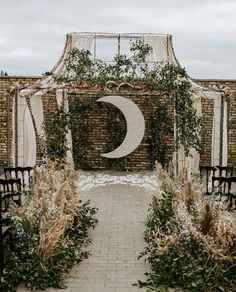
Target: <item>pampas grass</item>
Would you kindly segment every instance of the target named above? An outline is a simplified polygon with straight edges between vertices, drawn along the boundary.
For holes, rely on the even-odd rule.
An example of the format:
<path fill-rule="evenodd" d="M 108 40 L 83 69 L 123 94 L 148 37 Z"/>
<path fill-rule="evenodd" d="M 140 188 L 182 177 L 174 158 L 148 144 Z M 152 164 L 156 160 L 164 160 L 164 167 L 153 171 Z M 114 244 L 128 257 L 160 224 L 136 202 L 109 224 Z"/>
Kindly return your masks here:
<path fill-rule="evenodd" d="M 158 179 L 162 181 L 162 186 L 165 186 L 165 189 L 161 188 L 162 193 L 170 192 L 172 199 L 172 208 L 173 208 L 177 226 L 176 230 L 177 234 L 172 235 L 177 238 L 180 231 L 183 233 L 196 238 L 201 244 L 203 249 L 205 249 L 211 256 L 220 260 L 224 260 L 231 257 L 227 254 L 234 239 L 234 228 L 232 214 L 227 211 L 227 205 L 223 202 L 212 201 L 206 200 L 201 190 L 201 186 L 197 181 L 192 178 L 188 179 L 188 171 L 184 169 L 176 180 L 171 179 L 168 173 L 163 170 L 159 164 L 155 168 Z M 160 233 L 156 232 L 156 237 L 160 236 Z M 234 261 L 236 262 L 236 257 L 234 257 Z"/>
<path fill-rule="evenodd" d="M 69 162 L 58 169 L 58 165 L 47 158 L 42 165 L 35 168 L 35 183 L 33 195 L 23 198 L 21 206 L 14 204 L 12 207 L 12 213 L 14 214 L 15 220 L 21 223 L 26 232 L 29 232 L 29 223 L 34 226 L 39 224 L 40 228 L 38 249 L 43 261 L 48 260 L 52 254 L 62 236 L 64 235 L 65 231 L 71 224 L 76 210 L 80 204 L 81 201 L 74 184 L 74 180 L 78 179 L 78 175 Z"/>
<path fill-rule="evenodd" d="M 23 280 L 27 288 L 34 289 L 45 289 L 50 287 L 59 288 L 65 288 L 64 282 L 65 274 L 77 263 L 88 257 L 89 254 L 86 248 L 91 241 L 88 235 L 88 229 L 92 227 L 94 228 L 97 221 L 95 217 L 97 209 L 90 206 L 90 201 L 82 202 L 74 181 L 78 180 L 78 176 L 69 160 L 66 164 L 59 164 L 47 158 L 42 165 L 35 168 L 35 182 L 32 194 L 22 195 L 21 205 L 12 204 L 11 209 L 11 215 L 15 229 L 14 245 L 14 249 L 4 268 L 1 278 L 0 285 L 0 291 L 16 291 L 16 286 Z"/>
<path fill-rule="evenodd" d="M 146 282 L 138 281 L 140 287 L 144 286 L 151 289 L 147 291 L 169 291 L 168 287 L 177 287 L 185 291 L 236 291 L 236 282 L 235 278 L 236 270 L 236 237 L 232 214 L 227 211 L 227 203 L 206 199 L 202 192 L 200 183 L 194 178 L 189 175 L 189 171 L 184 169 L 178 177 L 173 178 L 173 172 L 171 168 L 167 172 L 162 169 L 160 164 L 157 164 L 155 168 L 157 179 L 161 183 L 159 187 L 150 207 L 146 223 L 145 239 L 147 242 L 147 246 L 141 256 L 145 256 L 149 262 L 151 271 L 146 274 L 148 278 Z"/>
<path fill-rule="evenodd" d="M 64 215 L 59 218 L 56 219 L 51 223 L 49 228 L 43 228 L 40 229 L 39 243 L 38 248 L 40 254 L 43 261 L 47 261 L 52 255 L 57 244 L 60 239 L 64 234 L 66 229 L 67 229 L 71 222 L 72 217 L 68 215 Z M 45 224 L 44 223 L 44 227 L 47 225 Z"/>

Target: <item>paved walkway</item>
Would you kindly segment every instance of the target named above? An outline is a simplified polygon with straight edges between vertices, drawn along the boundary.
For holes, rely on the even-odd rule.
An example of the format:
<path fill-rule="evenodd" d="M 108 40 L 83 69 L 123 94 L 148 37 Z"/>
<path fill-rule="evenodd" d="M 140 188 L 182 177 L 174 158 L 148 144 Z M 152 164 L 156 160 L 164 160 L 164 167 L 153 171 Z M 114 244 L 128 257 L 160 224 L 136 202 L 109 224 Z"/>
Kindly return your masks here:
<path fill-rule="evenodd" d="M 84 189 L 85 196 L 91 200 L 91 205 L 99 208 L 97 215 L 99 222 L 94 230 L 91 231 L 92 243 L 90 249 L 92 254 L 89 258 L 73 268 L 66 280 L 68 288 L 64 290 L 48 289 L 48 291 L 83 292 L 127 292 L 146 291 L 131 285 L 139 280 L 145 280 L 144 274 L 147 269 L 147 265 L 143 259 L 137 260 L 138 256 L 143 249 L 145 244 L 143 239 L 144 225 L 144 221 L 146 217 L 148 205 L 154 192 L 155 184 L 155 180 L 145 173 L 143 177 L 139 175 L 124 176 L 120 174 L 113 176 L 106 175 L 105 180 L 103 175 L 98 174 L 96 177 L 84 177 L 83 182 L 80 187 Z M 17 292 L 27 291 L 24 288 L 18 288 Z"/>

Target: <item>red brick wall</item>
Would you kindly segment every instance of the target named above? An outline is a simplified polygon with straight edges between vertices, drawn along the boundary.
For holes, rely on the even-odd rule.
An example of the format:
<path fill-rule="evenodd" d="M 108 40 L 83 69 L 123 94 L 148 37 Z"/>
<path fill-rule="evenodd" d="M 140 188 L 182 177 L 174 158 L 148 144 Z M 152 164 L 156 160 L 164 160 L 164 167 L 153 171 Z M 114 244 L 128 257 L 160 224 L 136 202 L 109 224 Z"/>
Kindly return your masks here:
<path fill-rule="evenodd" d="M 17 83 L 22 86 L 26 86 L 34 83 L 41 77 L 10 77 L 0 77 L 0 165 L 6 165 L 7 161 L 7 154 L 11 155 L 12 149 L 7 150 L 7 120 L 8 122 L 9 143 L 11 146 L 12 132 L 12 113 L 13 97 L 9 97 L 9 114 L 7 114 L 7 89 L 14 86 Z M 92 168 L 106 169 L 108 165 L 106 159 L 101 157 L 104 146 L 107 142 L 106 121 L 108 114 L 104 108 L 96 104 L 88 116 L 88 123 L 91 129 L 91 133 L 89 136 L 90 142 L 90 146 L 86 151 L 87 159 Z M 119 94 L 132 100 L 139 106 L 145 117 L 146 125 L 146 129 L 145 136 L 140 146 L 134 152 L 124 159 L 126 169 L 150 169 L 150 164 L 148 150 L 148 139 L 150 135 L 150 117 L 153 109 L 148 105 L 151 98 L 159 98 L 154 94 L 150 95 L 146 93 L 136 92 L 126 92 L 119 92 Z M 213 112 L 213 102 L 210 100 L 203 100 L 204 130 L 205 136 L 202 155 L 201 153 L 201 164 L 211 164 L 211 135 Z M 229 125 L 229 164 L 236 166 L 236 96 L 230 98 Z M 217 86 L 226 86 L 236 93 L 236 80 L 197 80 L 198 83 L 206 87 Z M 51 113 L 56 107 L 56 103 L 55 92 L 53 91 L 43 97 L 43 102 L 45 118 L 49 121 Z M 69 99 L 80 98 L 84 99 L 88 98 L 97 99 L 105 95 L 111 95 L 115 93 L 90 92 L 85 90 L 75 92 L 69 96 Z M 171 145 L 173 140 L 172 137 L 165 137 L 169 140 L 167 152 L 169 158 L 173 150 Z"/>
<path fill-rule="evenodd" d="M 84 153 L 85 159 L 90 169 L 109 169 L 109 164 L 108 159 L 101 156 L 101 153 L 105 153 L 105 148 L 109 140 L 109 135 L 107 127 L 109 111 L 104 106 L 102 103 L 96 103 L 96 100 L 106 95 L 119 95 L 130 99 L 138 106 L 144 115 L 145 123 L 145 128 L 146 128 L 144 137 L 138 148 L 126 157 L 122 158 L 122 161 L 126 170 L 141 170 L 150 169 L 151 167 L 149 149 L 150 127 L 151 117 L 154 109 L 151 101 L 154 99 L 161 99 L 161 97 L 153 93 L 151 94 L 137 91 L 109 92 L 100 92 L 85 90 L 74 92 L 68 95 L 69 102 L 73 103 L 74 100 L 78 99 L 92 102 L 92 106 L 87 115 L 86 119 L 86 123 L 90 132 L 88 136 L 88 146 Z M 167 136 L 168 143 L 166 149 L 167 159 L 171 159 L 173 151 L 173 137 Z M 75 140 L 80 138 L 72 133 Z M 73 156 L 77 155 L 75 152 Z"/>

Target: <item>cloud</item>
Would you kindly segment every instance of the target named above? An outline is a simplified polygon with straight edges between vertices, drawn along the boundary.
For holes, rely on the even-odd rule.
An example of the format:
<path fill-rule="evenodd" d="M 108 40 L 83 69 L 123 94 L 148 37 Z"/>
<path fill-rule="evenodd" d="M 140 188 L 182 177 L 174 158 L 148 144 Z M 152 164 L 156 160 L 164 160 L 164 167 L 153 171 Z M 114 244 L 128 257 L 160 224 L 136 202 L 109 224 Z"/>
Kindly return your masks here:
<path fill-rule="evenodd" d="M 43 0 L 39 1 L 33 0 L 14 0 L 8 1 L 0 0 L 0 68 L 11 74 L 28 75 L 37 75 L 50 70 L 60 57 L 64 46 L 66 33 L 74 31 L 120 32 L 144 32 L 169 33 L 173 35 L 174 46 L 177 57 L 182 65 L 186 67 L 189 74 L 196 78 L 235 78 L 236 58 L 235 59 L 236 43 L 235 31 L 236 21 L 235 15 L 236 5 L 235 0 L 200 0 L 196 1 L 186 0 L 167 0 L 163 1 L 155 0 L 121 0 L 117 1 L 105 0 Z"/>

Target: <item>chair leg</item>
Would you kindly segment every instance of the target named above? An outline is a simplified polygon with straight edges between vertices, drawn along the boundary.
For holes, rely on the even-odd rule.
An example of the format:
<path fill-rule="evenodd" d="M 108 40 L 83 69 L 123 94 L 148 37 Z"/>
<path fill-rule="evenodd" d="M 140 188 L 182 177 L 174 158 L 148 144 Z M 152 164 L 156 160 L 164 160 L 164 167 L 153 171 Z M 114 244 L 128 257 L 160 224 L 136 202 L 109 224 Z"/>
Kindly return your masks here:
<path fill-rule="evenodd" d="M 4 247 L 2 235 L 1 233 L 0 244 L 0 274 L 1 274 L 4 268 Z"/>
<path fill-rule="evenodd" d="M 9 242 L 10 250 L 12 251 L 14 248 L 14 243 L 13 236 L 12 232 L 10 232 L 9 237 Z"/>

